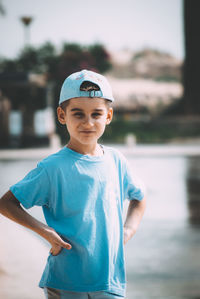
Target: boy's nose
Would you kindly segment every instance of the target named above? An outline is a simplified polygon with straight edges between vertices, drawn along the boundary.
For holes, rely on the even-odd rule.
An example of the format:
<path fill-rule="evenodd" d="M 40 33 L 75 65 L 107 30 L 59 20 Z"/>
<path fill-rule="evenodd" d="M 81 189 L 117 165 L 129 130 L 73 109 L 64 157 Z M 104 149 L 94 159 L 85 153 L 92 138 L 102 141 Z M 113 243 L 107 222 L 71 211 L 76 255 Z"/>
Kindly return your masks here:
<path fill-rule="evenodd" d="M 89 127 L 93 126 L 93 122 L 92 118 L 88 117 L 87 116 L 84 120 L 84 122 L 83 122 L 85 126 Z"/>

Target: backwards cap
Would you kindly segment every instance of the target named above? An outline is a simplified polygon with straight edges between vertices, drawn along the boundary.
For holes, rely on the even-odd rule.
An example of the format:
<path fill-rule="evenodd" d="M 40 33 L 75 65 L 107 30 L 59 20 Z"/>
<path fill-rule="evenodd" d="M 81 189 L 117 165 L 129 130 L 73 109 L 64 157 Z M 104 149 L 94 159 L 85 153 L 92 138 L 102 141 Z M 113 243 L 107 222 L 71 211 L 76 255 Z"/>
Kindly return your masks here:
<path fill-rule="evenodd" d="M 62 86 L 60 94 L 59 105 L 63 102 L 70 99 L 80 97 L 97 97 L 101 98 L 106 99 L 113 102 L 114 100 L 112 93 L 112 90 L 106 78 L 103 76 L 99 74 L 92 71 L 84 70 L 82 70 L 82 71 L 74 73 L 67 77 L 64 82 Z M 88 81 L 93 83 L 97 85 L 98 86 L 100 90 L 84 91 L 80 90 L 81 85 L 84 81 Z"/>

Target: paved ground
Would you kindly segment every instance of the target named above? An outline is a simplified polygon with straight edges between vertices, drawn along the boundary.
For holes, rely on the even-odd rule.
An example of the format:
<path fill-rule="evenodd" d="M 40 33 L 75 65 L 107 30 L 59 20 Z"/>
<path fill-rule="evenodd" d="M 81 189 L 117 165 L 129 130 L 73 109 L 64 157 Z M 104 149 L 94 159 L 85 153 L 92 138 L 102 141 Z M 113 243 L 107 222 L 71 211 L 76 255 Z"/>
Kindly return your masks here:
<path fill-rule="evenodd" d="M 1 299 L 43 299 L 44 297 L 43 292 L 39 289 L 37 285 L 43 269 L 48 253 L 48 249 L 42 240 L 27 230 L 8 220 L 4 217 L 0 217 L 0 228 L 1 232 L 0 237 L 0 296 Z"/>

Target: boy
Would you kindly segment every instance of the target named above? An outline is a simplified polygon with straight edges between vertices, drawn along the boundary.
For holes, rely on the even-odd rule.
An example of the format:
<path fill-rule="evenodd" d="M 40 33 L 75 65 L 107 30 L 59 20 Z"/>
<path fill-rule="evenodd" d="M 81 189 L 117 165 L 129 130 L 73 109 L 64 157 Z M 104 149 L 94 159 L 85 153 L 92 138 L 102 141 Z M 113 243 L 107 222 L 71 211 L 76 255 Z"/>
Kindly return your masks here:
<path fill-rule="evenodd" d="M 111 89 L 105 77 L 92 71 L 84 70 L 71 75 L 65 80 L 61 89 L 59 105 L 57 112 L 59 122 L 67 127 L 70 137 L 68 144 L 58 152 L 46 158 L 22 180 L 14 185 L 10 189 L 0 200 L 0 212 L 4 215 L 22 225 L 34 231 L 47 240 L 51 245 L 50 254 L 39 285 L 44 289 L 47 298 L 90 299 L 119 298 L 125 297 L 125 277 L 123 247 L 136 231 L 145 209 L 145 201 L 143 192 L 133 179 L 125 159 L 117 150 L 98 144 L 98 140 L 102 135 L 106 126 L 111 122 L 113 113 L 110 103 L 114 101 Z M 35 205 L 42 206 L 47 225 L 40 222 L 28 214 L 21 206 L 27 209 Z M 122 214 L 123 202 L 126 198 L 130 199 L 126 220 L 123 228 Z"/>

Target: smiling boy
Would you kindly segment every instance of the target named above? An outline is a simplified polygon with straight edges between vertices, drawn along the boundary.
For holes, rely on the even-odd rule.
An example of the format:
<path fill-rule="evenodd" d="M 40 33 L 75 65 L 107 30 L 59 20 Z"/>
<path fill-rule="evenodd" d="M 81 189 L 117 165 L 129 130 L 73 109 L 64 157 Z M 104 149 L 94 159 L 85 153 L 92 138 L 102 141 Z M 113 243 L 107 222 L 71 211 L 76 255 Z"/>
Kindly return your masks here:
<path fill-rule="evenodd" d="M 97 140 L 101 137 L 105 129 L 105 126 L 111 122 L 112 118 L 113 112 L 112 108 L 108 108 L 105 103 L 105 100 L 100 98 L 93 98 L 91 101 L 91 98 L 84 97 L 82 98 L 75 98 L 71 99 L 64 110 L 60 107 L 57 108 L 58 119 L 61 124 L 66 124 L 70 137 L 70 139 L 68 143 L 68 147 L 80 153 L 84 154 L 88 154 L 97 156 L 102 154 L 102 148 L 97 144 Z"/>
<path fill-rule="evenodd" d="M 59 151 L 43 160 L 22 180 L 14 185 L 10 189 L 0 200 L 0 212 L 7 217 L 34 231 L 47 240 L 51 245 L 50 254 L 40 282 L 40 287 L 44 288 L 47 298 L 54 298 L 83 299 L 125 298 L 125 285 L 124 246 L 131 237 L 135 234 L 144 212 L 145 204 L 144 192 L 132 176 L 127 162 L 123 155 L 116 150 L 112 148 L 98 144 L 98 140 L 104 132 L 106 125 L 110 124 L 113 114 L 113 110 L 109 104 L 114 101 L 111 88 L 106 78 L 99 74 L 86 70 L 68 76 L 63 84 L 60 95 L 59 106 L 57 110 L 58 119 L 61 124 L 66 126 L 70 136 L 68 143 Z M 35 205 L 42 206 L 47 225 L 40 222 L 28 214 L 22 207 L 27 209 Z M 126 198 L 130 200 L 127 216 L 124 225 L 122 217 L 123 203 Z"/>

